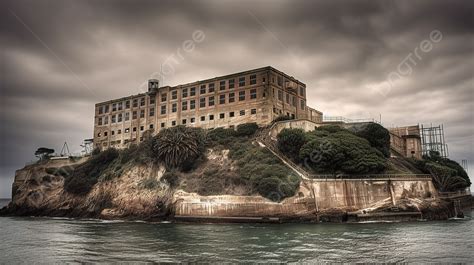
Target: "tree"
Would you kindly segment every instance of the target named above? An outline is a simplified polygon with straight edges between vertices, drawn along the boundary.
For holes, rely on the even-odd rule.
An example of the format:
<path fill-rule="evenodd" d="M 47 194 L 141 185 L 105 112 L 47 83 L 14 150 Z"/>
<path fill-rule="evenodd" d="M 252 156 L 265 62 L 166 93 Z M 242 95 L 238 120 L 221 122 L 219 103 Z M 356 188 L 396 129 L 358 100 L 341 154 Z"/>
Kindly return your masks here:
<path fill-rule="evenodd" d="M 302 146 L 306 143 L 306 139 L 305 132 L 301 129 L 290 129 L 284 128 L 277 136 L 277 145 L 278 149 L 282 152 L 288 157 L 294 160 L 299 160 L 299 153 Z"/>
<path fill-rule="evenodd" d="M 390 135 L 388 130 L 379 124 L 375 123 L 368 123 L 370 124 L 365 124 L 360 128 L 356 129 L 356 135 L 365 139 L 369 141 L 370 145 L 380 151 L 386 157 L 390 157 Z"/>
<path fill-rule="evenodd" d="M 205 147 L 205 139 L 203 131 L 200 129 L 182 126 L 178 126 L 162 130 L 153 140 L 152 149 L 155 157 L 161 161 L 163 161 L 166 166 L 171 169 L 176 168 L 184 168 L 194 163 L 194 161 L 204 153 Z"/>
<path fill-rule="evenodd" d="M 331 129 L 334 133 L 330 133 L 325 136 L 312 135 L 312 140 L 302 146 L 300 150 L 300 159 L 308 166 L 317 172 L 321 173 L 325 173 L 329 172 L 333 174 L 339 173 L 356 174 L 378 173 L 383 171 L 386 167 L 386 162 L 384 157 L 381 152 L 370 146 L 368 141 L 353 134 L 346 130 L 335 130 Z"/>
<path fill-rule="evenodd" d="M 35 156 L 37 156 L 38 157 L 40 161 L 47 159 L 51 158 L 50 157 L 55 151 L 56 150 L 44 147 L 39 147 L 35 152 Z"/>

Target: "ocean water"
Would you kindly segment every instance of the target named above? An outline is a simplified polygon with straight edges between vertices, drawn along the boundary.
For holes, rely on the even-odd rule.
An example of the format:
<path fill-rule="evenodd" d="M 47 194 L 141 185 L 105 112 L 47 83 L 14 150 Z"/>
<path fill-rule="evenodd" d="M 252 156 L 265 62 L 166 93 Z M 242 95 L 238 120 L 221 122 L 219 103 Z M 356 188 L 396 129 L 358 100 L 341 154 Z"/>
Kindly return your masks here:
<path fill-rule="evenodd" d="M 0 217 L 0 263 L 5 264 L 19 263 L 86 262 L 263 262 L 414 262 L 453 262 L 474 263 L 474 222 L 471 218 L 436 222 L 338 224 L 185 224 L 84 220 L 53 218 L 40 218 Z"/>

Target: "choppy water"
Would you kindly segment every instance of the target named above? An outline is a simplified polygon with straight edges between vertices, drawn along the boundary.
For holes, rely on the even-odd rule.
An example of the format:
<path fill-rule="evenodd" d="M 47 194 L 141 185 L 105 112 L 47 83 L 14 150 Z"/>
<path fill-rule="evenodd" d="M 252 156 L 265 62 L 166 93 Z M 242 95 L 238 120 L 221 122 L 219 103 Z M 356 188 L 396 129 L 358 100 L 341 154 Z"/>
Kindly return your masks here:
<path fill-rule="evenodd" d="M 175 262 L 184 261 L 207 262 L 320 262 L 328 261 L 351 262 L 474 262 L 474 221 L 469 219 L 440 222 L 342 224 L 180 224 L 158 223 L 119 222 L 46 218 L 20 218 L 0 217 L 0 263 L 67 262 Z"/>

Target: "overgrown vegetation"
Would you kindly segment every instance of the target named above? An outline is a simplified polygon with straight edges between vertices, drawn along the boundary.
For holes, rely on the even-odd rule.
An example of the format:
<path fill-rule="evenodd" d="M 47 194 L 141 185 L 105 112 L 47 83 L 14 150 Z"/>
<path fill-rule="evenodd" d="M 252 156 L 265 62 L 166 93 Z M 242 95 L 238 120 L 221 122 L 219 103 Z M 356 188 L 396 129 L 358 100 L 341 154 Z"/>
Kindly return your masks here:
<path fill-rule="evenodd" d="M 367 123 L 360 126 L 355 126 L 351 129 L 354 131 L 356 135 L 365 139 L 370 143 L 370 145 L 378 150 L 386 157 L 390 157 L 390 135 L 388 130 L 381 125 L 376 123 Z"/>
<path fill-rule="evenodd" d="M 354 133 L 339 126 L 322 126 L 313 131 L 306 133 L 299 129 L 284 129 L 277 136 L 279 149 L 290 158 L 297 162 L 302 162 L 306 166 L 310 167 L 314 172 L 326 174 L 328 173 L 335 174 L 341 173 L 350 174 L 357 174 L 378 173 L 384 171 L 386 167 L 386 159 L 382 153 L 373 146 L 370 142 Z M 372 132 L 372 129 L 367 130 Z"/>
<path fill-rule="evenodd" d="M 456 162 L 447 158 L 444 158 L 440 156 L 439 152 L 433 151 L 427 156 L 423 156 L 423 160 L 412 160 L 416 167 L 426 174 L 431 174 L 433 177 L 434 183 L 440 191 L 446 192 L 460 190 L 469 187 L 471 184 L 469 177 L 465 170 Z"/>

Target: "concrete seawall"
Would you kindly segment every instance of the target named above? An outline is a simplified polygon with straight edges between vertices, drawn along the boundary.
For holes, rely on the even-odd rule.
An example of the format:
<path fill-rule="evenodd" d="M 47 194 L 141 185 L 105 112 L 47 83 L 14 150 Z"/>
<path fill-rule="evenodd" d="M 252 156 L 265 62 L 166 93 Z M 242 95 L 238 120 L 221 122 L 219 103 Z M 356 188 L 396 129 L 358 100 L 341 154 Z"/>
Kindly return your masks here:
<path fill-rule="evenodd" d="M 175 195 L 176 201 L 174 209 L 176 219 L 183 218 L 239 218 L 243 217 L 254 218 L 268 218 L 272 217 L 289 218 L 296 218 L 311 215 L 315 217 L 316 213 L 333 210 L 339 210 L 347 212 L 373 207 L 378 203 L 387 201 L 395 206 L 401 199 L 410 198 L 422 200 L 437 199 L 437 192 L 431 179 L 378 179 L 374 180 L 360 179 L 335 179 L 331 180 L 304 180 L 298 192 L 294 197 L 288 198 L 279 203 L 273 202 L 259 196 L 237 196 L 227 195 L 205 196 L 180 192 Z"/>

